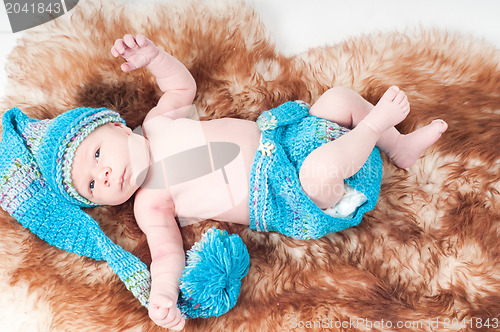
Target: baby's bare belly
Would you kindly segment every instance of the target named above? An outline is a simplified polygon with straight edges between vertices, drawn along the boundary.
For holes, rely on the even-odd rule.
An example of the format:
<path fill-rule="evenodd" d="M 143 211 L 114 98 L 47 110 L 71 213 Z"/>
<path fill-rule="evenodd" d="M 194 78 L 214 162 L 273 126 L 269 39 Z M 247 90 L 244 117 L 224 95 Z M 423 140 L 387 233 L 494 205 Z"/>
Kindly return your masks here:
<path fill-rule="evenodd" d="M 212 219 L 245 224 L 249 224 L 249 181 L 250 173 L 256 151 L 259 145 L 260 131 L 255 122 L 237 119 L 220 119 L 202 122 L 186 119 L 173 120 L 161 117 L 155 125 L 148 129 L 148 135 L 154 160 L 166 160 L 164 167 L 170 193 L 175 206 L 176 214 L 181 224 L 184 225 L 206 219 Z"/>

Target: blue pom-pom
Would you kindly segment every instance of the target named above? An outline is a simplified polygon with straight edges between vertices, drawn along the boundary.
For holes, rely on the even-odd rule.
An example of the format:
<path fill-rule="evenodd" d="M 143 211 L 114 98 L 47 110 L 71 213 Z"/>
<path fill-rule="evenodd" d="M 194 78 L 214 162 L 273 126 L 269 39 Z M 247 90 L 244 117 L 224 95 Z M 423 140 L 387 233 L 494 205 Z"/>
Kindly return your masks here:
<path fill-rule="evenodd" d="M 241 280 L 247 273 L 249 268 L 249 256 L 246 246 L 237 234 L 230 235 L 225 231 L 212 228 L 205 233 L 200 241 L 194 244 L 192 248 L 187 252 L 188 256 L 186 266 L 180 279 L 180 294 L 178 306 L 184 316 L 188 318 L 219 316 L 229 311 L 236 303 L 240 292 Z"/>

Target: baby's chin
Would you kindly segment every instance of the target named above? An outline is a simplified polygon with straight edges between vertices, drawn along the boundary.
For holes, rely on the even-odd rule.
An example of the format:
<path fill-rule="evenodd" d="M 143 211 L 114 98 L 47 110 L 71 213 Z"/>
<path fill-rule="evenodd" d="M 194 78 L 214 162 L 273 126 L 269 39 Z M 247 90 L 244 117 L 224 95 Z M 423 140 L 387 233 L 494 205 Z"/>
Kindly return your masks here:
<path fill-rule="evenodd" d="M 143 184 L 147 175 L 150 165 L 150 161 L 149 146 L 147 140 L 143 136 L 133 133 L 128 137 L 129 156 L 130 158 L 130 164 L 132 168 L 132 175 L 130 179 L 130 185 L 138 188 Z"/>
<path fill-rule="evenodd" d="M 105 198 L 100 201 L 95 201 L 93 202 L 99 205 L 114 206 L 120 205 L 126 202 L 134 195 L 135 191 L 129 194 L 125 194 L 121 195 L 118 198 L 115 194 L 112 198 Z"/>

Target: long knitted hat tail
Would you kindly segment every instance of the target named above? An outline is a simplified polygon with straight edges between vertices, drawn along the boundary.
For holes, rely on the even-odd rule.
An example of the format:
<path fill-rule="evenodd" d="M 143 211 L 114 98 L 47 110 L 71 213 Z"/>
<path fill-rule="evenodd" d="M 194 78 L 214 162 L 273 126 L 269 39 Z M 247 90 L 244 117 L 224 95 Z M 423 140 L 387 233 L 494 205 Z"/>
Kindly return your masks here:
<path fill-rule="evenodd" d="M 0 206 L 19 222 L 43 240 L 61 249 L 98 260 L 106 260 L 113 270 L 144 306 L 149 306 L 150 274 L 146 266 L 135 256 L 115 244 L 104 234 L 95 220 L 67 199 L 57 188 L 53 188 L 52 183 L 46 179 L 39 166 L 40 160 L 34 157 L 43 154 L 39 147 L 29 149 L 26 143 L 26 136 L 23 131 L 29 125 L 36 121 L 26 116 L 16 108 L 6 112 L 2 119 L 3 131 L 0 146 Z M 43 122 L 40 127 L 47 126 Z M 43 146 L 43 141 L 38 145 Z"/>

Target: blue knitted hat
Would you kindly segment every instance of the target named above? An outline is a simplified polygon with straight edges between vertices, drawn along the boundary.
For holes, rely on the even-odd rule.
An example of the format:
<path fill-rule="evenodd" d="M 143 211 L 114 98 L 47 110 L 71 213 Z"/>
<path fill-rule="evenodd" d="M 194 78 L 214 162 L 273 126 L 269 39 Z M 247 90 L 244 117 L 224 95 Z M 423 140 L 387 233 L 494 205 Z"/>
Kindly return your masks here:
<path fill-rule="evenodd" d="M 78 207 L 95 205 L 76 193 L 71 183 L 71 162 L 77 147 L 91 131 L 108 122 L 124 122 L 118 114 L 106 109 L 78 108 L 67 112 L 53 119 L 45 120 L 30 119 L 16 107 L 4 113 L 2 120 L 3 131 L 0 146 L 0 206 L 20 223 L 46 242 L 61 249 L 98 260 L 105 260 L 143 306 L 148 307 L 151 279 L 150 273 L 143 262 L 111 241 L 103 232 L 96 221 Z M 248 271 L 249 257 L 246 247 L 238 236 L 211 230 L 189 251 L 186 267 L 181 278 L 181 289 L 178 305 L 183 315 L 188 318 L 219 316 L 230 310 L 236 304 L 242 279 Z"/>
<path fill-rule="evenodd" d="M 71 170 L 74 154 L 80 143 L 96 128 L 109 122 L 118 122 L 125 123 L 118 113 L 104 108 L 97 109 L 91 108 L 76 108 L 66 112 L 53 119 L 39 120 L 29 118 L 16 107 L 7 112 L 12 112 L 16 120 L 17 130 L 22 136 L 27 147 L 33 154 L 47 183 L 69 201 L 74 204 L 85 207 L 89 207 L 98 205 L 78 194 L 72 183 Z"/>
<path fill-rule="evenodd" d="M 16 107 L 4 113 L 2 120 L 3 131 L 0 146 L 0 206 L 19 222 L 43 240 L 61 249 L 98 260 L 106 260 L 125 285 L 145 307 L 149 304 L 150 274 L 145 264 L 136 257 L 112 242 L 99 227 L 98 223 L 78 207 L 95 205 L 76 193 L 71 183 L 71 161 L 77 147 L 92 130 L 108 122 L 124 122 L 118 114 L 106 109 L 76 108 L 50 120 L 38 120 L 29 118 Z"/>

